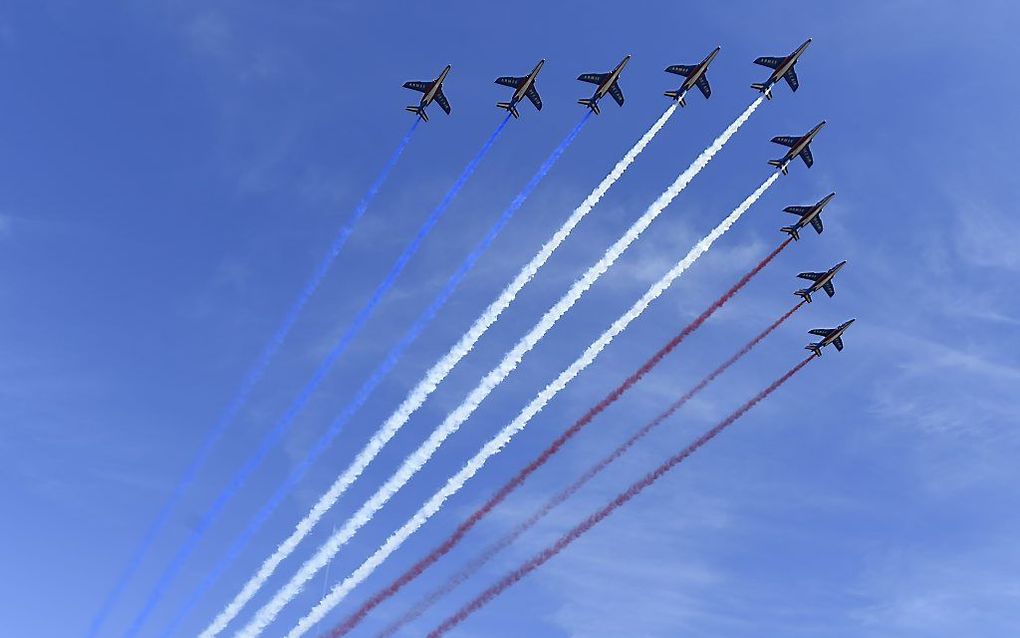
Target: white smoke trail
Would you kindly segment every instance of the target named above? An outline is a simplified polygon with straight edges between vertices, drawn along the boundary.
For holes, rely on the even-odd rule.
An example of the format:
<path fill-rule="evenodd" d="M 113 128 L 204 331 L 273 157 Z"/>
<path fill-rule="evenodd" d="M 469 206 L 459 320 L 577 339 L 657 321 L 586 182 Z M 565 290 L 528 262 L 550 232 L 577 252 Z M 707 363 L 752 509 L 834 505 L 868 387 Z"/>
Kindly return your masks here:
<path fill-rule="evenodd" d="M 566 369 L 548 385 L 506 426 L 473 457 L 400 528 L 389 537 L 385 543 L 348 577 L 336 586 L 287 634 L 287 638 L 296 638 L 306 632 L 343 600 L 350 591 L 366 578 L 394 551 L 439 510 L 447 499 L 458 492 L 483 466 L 488 459 L 496 454 L 541 411 L 556 394 L 562 390 L 583 370 L 592 363 L 601 351 L 634 320 L 726 232 L 762 195 L 781 175 L 777 170 L 707 235 L 703 238 L 635 303 L 629 310 L 620 317 Z"/>
<path fill-rule="evenodd" d="M 296 573 L 238 634 L 247 638 L 257 635 L 269 625 L 288 602 L 302 590 L 306 582 L 334 556 L 339 550 L 426 463 L 446 439 L 458 430 L 480 404 L 517 366 L 523 358 L 588 289 L 599 279 L 654 220 L 709 162 L 763 101 L 759 97 L 707 148 L 696 159 L 621 237 L 571 287 L 568 291 L 511 350 L 506 353 L 500 363 L 484 377 L 463 402 L 448 415 L 443 422 L 415 452 L 408 456 L 400 467 L 386 482 Z"/>
<path fill-rule="evenodd" d="M 626 171 L 677 110 L 677 105 L 673 104 L 666 110 L 573 212 L 567 220 L 520 271 L 514 279 L 476 320 L 459 340 L 424 376 L 373 436 L 348 467 L 298 524 L 293 531 L 263 563 L 235 597 L 202 633 L 199 638 L 211 638 L 222 632 L 272 575 L 280 564 L 293 552 L 319 521 L 357 479 L 385 446 L 461 360 L 469 353 L 476 343 L 497 320 L 528 282 L 533 278 L 586 215 L 592 210 L 610 188 Z"/>

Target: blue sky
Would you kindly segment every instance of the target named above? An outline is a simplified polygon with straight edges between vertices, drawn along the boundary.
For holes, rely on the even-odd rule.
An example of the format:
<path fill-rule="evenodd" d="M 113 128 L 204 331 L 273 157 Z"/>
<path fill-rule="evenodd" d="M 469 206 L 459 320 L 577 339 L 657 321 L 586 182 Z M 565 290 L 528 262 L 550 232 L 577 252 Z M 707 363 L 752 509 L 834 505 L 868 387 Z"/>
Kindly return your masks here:
<path fill-rule="evenodd" d="M 5 635 L 80 635 L 211 425 L 331 240 L 410 124 L 402 107 L 417 98 L 400 86 L 453 65 L 446 90 L 455 111 L 423 125 L 226 441 L 111 615 L 104 635 L 120 635 L 177 545 L 274 421 L 504 113 L 492 107 L 509 92 L 491 82 L 498 75 L 525 74 L 541 56 L 544 110 L 525 105 L 293 430 L 213 529 L 145 626 L 153 636 L 580 115 L 576 101 L 591 89 L 573 79 L 582 72 L 607 70 L 627 53 L 634 55 L 621 81 L 627 104 L 606 103 L 436 320 L 288 502 L 188 620 L 180 635 L 194 635 L 283 537 L 423 372 L 446 349 L 668 104 L 661 91 L 676 87 L 666 65 L 699 61 L 716 44 L 711 101 L 695 95 L 342 502 L 332 520 L 339 522 L 387 476 L 553 301 L 755 96 L 748 85 L 767 74 L 750 63 L 758 55 L 783 55 L 809 36 L 816 40 L 799 66 L 801 89 L 766 104 L 646 234 L 331 567 L 335 577 L 355 567 L 486 440 L 768 174 L 769 137 L 803 132 L 821 118 L 830 122 L 813 147 L 816 163 L 810 171 L 799 165 L 349 601 L 353 606 L 437 543 L 459 519 L 781 240 L 782 208 L 839 192 L 826 212 L 824 235 L 807 234 L 433 571 L 447 574 L 613 446 L 794 302 L 795 274 L 848 259 L 834 299 L 820 299 L 463 589 L 421 619 L 406 635 L 418 635 L 688 441 L 800 358 L 806 330 L 858 317 L 841 355 L 826 355 L 718 440 L 464 625 L 454 635 L 499 636 L 1011 636 L 1020 631 L 1016 415 L 1020 414 L 1015 7 L 1011 3 L 865 2 L 837 8 L 741 3 L 522 3 L 504 7 L 450 1 L 441 8 L 383 3 L 192 1 L 88 4 L 63 1 L 14 2 L 0 8 L 0 479 L 7 502 L 0 531 Z M 431 583 L 425 578 L 370 616 L 359 636 L 412 605 Z M 317 581 L 284 615 L 281 633 L 322 593 Z M 297 558 L 303 560 L 325 538 L 319 529 Z"/>

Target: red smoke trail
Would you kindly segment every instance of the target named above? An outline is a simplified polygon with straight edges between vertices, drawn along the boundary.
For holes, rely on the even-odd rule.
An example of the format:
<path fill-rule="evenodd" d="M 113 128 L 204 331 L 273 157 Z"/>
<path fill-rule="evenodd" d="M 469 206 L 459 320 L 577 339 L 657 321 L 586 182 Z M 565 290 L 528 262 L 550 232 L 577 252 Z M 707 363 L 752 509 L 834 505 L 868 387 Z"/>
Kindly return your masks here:
<path fill-rule="evenodd" d="M 528 465 L 524 468 L 466 520 L 440 545 L 385 588 L 377 592 L 343 622 L 332 629 L 327 635 L 331 638 L 337 638 L 349 632 L 373 609 L 401 589 L 448 552 L 465 536 L 467 532 L 523 482 L 526 478 L 549 460 L 563 445 L 652 370 L 688 336 L 696 330 L 735 295 L 757 274 L 791 243 L 792 238 L 788 238 L 778 246 L 688 325 L 625 380 L 579 419 Z"/>
<path fill-rule="evenodd" d="M 435 590 L 382 632 L 378 638 L 388 638 L 394 635 L 401 627 L 417 618 L 442 597 L 456 588 L 472 576 L 495 555 L 510 545 L 520 536 L 559 505 L 568 499 L 593 478 L 628 451 L 632 446 L 674 414 L 686 403 L 773 332 L 807 302 L 801 301 L 777 319 L 727 360 L 707 375 L 696 385 L 602 460 L 591 467 L 573 483 L 550 499 L 545 505 L 499 540 L 488 547 L 441 586 Z"/>
<path fill-rule="evenodd" d="M 815 357 L 811 355 L 803 360 L 683 450 L 656 468 L 616 497 L 607 505 L 590 516 L 551 545 L 508 574 L 450 617 L 429 634 L 427 638 L 438 638 L 462 622 L 473 613 L 490 602 L 498 595 L 555 556 L 577 539 L 691 455 L 791 378 Z"/>

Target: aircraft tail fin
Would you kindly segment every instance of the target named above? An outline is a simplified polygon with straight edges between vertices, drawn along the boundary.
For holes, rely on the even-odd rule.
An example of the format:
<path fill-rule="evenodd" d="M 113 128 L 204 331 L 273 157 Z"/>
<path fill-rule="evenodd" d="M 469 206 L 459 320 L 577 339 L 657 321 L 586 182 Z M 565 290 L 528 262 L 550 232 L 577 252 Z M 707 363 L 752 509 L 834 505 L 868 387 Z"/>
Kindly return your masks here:
<path fill-rule="evenodd" d="M 420 106 L 414 105 L 405 107 L 405 110 L 417 114 L 420 118 L 426 122 L 428 122 L 428 117 L 424 108 Z"/>
<path fill-rule="evenodd" d="M 515 119 L 519 118 L 519 112 L 514 104 L 507 102 L 498 102 L 497 107 L 501 108 L 510 112 L 510 113 Z"/>
<path fill-rule="evenodd" d="M 578 103 L 587 107 L 591 109 L 597 116 L 600 112 L 597 101 L 593 99 L 579 99 Z"/>
<path fill-rule="evenodd" d="M 751 85 L 752 88 L 761 92 L 765 95 L 766 99 L 772 100 L 771 87 L 765 84 L 759 83 L 755 83 Z"/>
<path fill-rule="evenodd" d="M 685 96 L 685 92 L 677 91 L 665 91 L 664 95 L 680 103 L 681 108 L 682 107 L 686 106 Z"/>
<path fill-rule="evenodd" d="M 783 226 L 780 230 L 788 234 L 795 240 L 799 240 L 799 230 L 794 226 Z"/>
<path fill-rule="evenodd" d="M 795 293 L 796 295 L 804 299 L 806 302 L 811 303 L 812 301 L 809 290 L 807 289 L 796 290 Z"/>
<path fill-rule="evenodd" d="M 769 160 L 768 163 L 770 165 L 779 168 L 784 175 L 788 174 L 788 163 L 783 160 Z"/>
<path fill-rule="evenodd" d="M 805 349 L 811 351 L 815 356 L 820 357 L 822 356 L 822 346 L 818 343 L 811 343 L 807 345 L 806 344 Z"/>

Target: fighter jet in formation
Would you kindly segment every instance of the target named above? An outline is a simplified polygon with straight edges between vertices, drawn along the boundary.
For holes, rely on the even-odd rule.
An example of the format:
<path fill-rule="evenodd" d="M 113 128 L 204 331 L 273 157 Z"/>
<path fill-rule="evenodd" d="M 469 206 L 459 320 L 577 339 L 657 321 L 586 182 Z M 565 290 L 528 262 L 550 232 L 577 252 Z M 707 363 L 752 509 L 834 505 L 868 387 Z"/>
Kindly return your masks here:
<path fill-rule="evenodd" d="M 446 114 L 450 114 L 451 108 L 450 104 L 442 90 L 443 83 L 447 75 L 451 69 L 451 65 L 447 65 L 436 79 L 430 82 L 418 81 L 407 81 L 402 87 L 424 93 L 418 106 L 406 106 L 406 110 L 417 114 L 421 119 L 427 122 L 428 118 L 425 108 L 434 101 L 439 105 Z"/>
<path fill-rule="evenodd" d="M 851 319 L 836 327 L 831 329 L 814 329 L 809 331 L 810 334 L 822 337 L 822 339 L 818 342 L 808 344 L 805 349 L 812 351 L 817 356 L 821 356 L 823 348 L 829 345 L 834 345 L 837 351 L 842 351 L 844 346 L 842 339 L 842 335 L 846 330 L 856 319 Z"/>
<path fill-rule="evenodd" d="M 591 98 L 577 100 L 578 103 L 590 108 L 596 115 L 600 113 L 598 101 L 608 93 L 621 107 L 624 103 L 624 96 L 618 84 L 618 79 L 624 67 L 629 61 L 632 56 L 628 55 L 609 73 L 588 73 L 580 75 L 577 79 L 580 81 L 598 85 Z"/>
<path fill-rule="evenodd" d="M 828 270 L 824 272 L 804 272 L 797 275 L 798 278 L 809 280 L 813 282 L 808 288 L 797 290 L 795 294 L 801 297 L 808 303 L 812 303 L 811 294 L 822 290 L 831 298 L 835 293 L 833 282 L 835 276 L 847 262 L 844 260 Z"/>
<path fill-rule="evenodd" d="M 536 77 L 544 64 L 545 60 L 541 59 L 531 72 L 526 76 L 522 77 L 506 76 L 500 77 L 495 80 L 496 84 L 511 87 L 516 89 L 509 102 L 498 102 L 497 106 L 510 112 L 514 118 L 520 118 L 516 105 L 526 97 L 531 101 L 537 110 L 542 110 L 542 102 L 535 84 Z"/>
<path fill-rule="evenodd" d="M 823 120 L 806 134 L 802 136 L 779 136 L 772 138 L 771 142 L 789 147 L 790 149 L 783 158 L 768 161 L 768 164 L 779 168 L 783 174 L 788 174 L 788 164 L 799 155 L 809 169 L 813 164 L 813 158 L 809 146 L 822 127 L 827 123 Z"/>
<path fill-rule="evenodd" d="M 772 88 L 781 79 L 785 79 L 792 91 L 797 91 L 799 84 L 795 69 L 795 64 L 808 46 L 813 41 L 809 38 L 792 53 L 784 57 L 775 57 L 765 56 L 757 58 L 753 63 L 773 69 L 773 72 L 764 83 L 757 83 L 750 85 L 755 89 L 763 93 L 767 99 L 772 100 Z"/>
<path fill-rule="evenodd" d="M 680 103 L 681 108 L 686 105 L 685 96 L 690 89 L 696 86 L 703 94 L 706 99 L 711 96 L 711 89 L 706 74 L 707 69 L 722 47 L 716 47 L 703 61 L 696 65 L 673 65 L 666 68 L 665 72 L 677 74 L 686 78 L 678 90 L 665 92 L 664 95 Z"/>
<path fill-rule="evenodd" d="M 790 235 L 795 240 L 799 240 L 799 231 L 810 223 L 819 235 L 823 232 L 823 226 L 820 217 L 820 213 L 837 193 L 833 192 L 826 196 L 816 203 L 810 206 L 789 206 L 783 209 L 785 212 L 799 215 L 800 219 L 792 226 L 784 226 L 780 230 Z"/>

